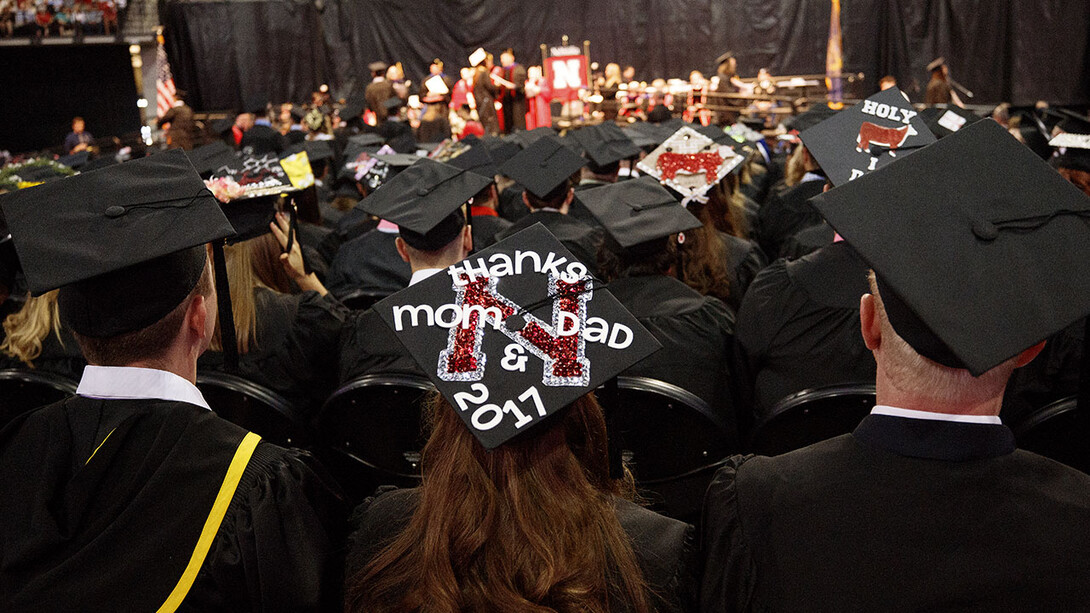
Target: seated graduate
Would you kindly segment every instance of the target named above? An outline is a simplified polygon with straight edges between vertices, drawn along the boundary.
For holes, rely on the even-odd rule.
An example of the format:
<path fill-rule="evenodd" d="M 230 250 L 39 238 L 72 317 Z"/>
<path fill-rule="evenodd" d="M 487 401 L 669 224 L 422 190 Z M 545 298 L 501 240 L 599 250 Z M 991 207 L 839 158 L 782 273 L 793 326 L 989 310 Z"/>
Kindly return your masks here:
<path fill-rule="evenodd" d="M 477 173 L 491 182 L 470 198 L 470 216 L 474 247 L 479 250 L 494 244 L 496 235 L 510 227 L 512 223 L 498 215 L 499 197 L 495 180 L 499 170 L 489 148 L 481 141 L 477 140 L 469 149 L 447 161 L 452 166 Z"/>
<path fill-rule="evenodd" d="M 574 196 L 569 178 L 586 164 L 585 160 L 562 143 L 560 139 L 550 134 L 539 138 L 504 164 L 500 171 L 526 188 L 521 198 L 531 213 L 519 219 L 510 227 L 496 235 L 496 240 L 502 240 L 536 223 L 541 223 L 553 234 L 582 262 L 594 271 L 598 246 L 601 241 L 601 233 L 567 213 Z"/>
<path fill-rule="evenodd" d="M 870 292 L 859 300 L 861 332 L 876 361 L 877 405 L 853 432 L 778 457 L 737 457 L 717 473 L 706 495 L 703 530 L 706 561 L 701 593 L 703 611 L 1064 611 L 1086 609 L 1090 551 L 1090 476 L 1016 447 L 1014 435 L 998 418 L 1004 387 L 1013 370 L 1033 359 L 1051 333 L 1090 313 L 1090 224 L 1090 199 L 1065 182 L 996 122 L 981 121 L 890 165 L 815 197 L 815 207 L 873 269 Z"/>
<path fill-rule="evenodd" d="M 214 415 L 194 383 L 197 357 L 207 348 L 215 327 L 217 295 L 206 245 L 232 234 L 232 228 L 180 149 L 0 197 L 31 291 L 38 294 L 60 287 L 58 303 L 62 324 L 73 331 L 88 361 L 76 396 L 15 418 L 0 436 L 0 480 L 5 484 L 0 514 L 5 536 L 0 547 L 0 609 L 11 612 L 93 608 L 99 610 L 333 610 L 340 602 L 340 540 L 343 536 L 344 502 L 336 485 L 307 452 L 279 448 Z"/>
<path fill-rule="evenodd" d="M 51 291 L 36 297 L 28 294 L 21 308 L 4 319 L 3 326 L 5 336 L 0 348 L 0 366 L 7 368 L 28 368 L 56 374 L 75 380 L 79 379 L 86 364 L 78 345 L 70 330 L 61 325 L 57 302 L 57 291 Z"/>
<path fill-rule="evenodd" d="M 462 208 L 472 197 L 490 184 L 490 180 L 479 174 L 429 159 L 423 158 L 362 201 L 359 206 L 398 228 L 395 244 L 396 252 L 411 267 L 412 275 L 409 285 L 413 285 L 464 259 L 473 250 L 473 237 Z M 353 314 L 344 328 L 340 348 L 340 383 L 368 374 L 422 374 L 416 363 L 373 309 Z"/>
<path fill-rule="evenodd" d="M 606 229 L 608 236 L 600 251 L 599 268 L 612 293 L 656 338 L 665 348 L 627 369 L 624 374 L 650 377 L 672 383 L 702 398 L 732 426 L 736 424 L 730 389 L 730 360 L 734 321 L 734 313 L 720 299 L 701 295 L 677 278 L 678 262 L 676 235 L 701 227 L 701 223 L 679 203 L 673 195 L 653 178 L 645 177 L 583 192 L 585 205 Z"/>
<path fill-rule="evenodd" d="M 315 412 L 336 387 L 337 344 L 348 312 L 324 287 L 313 272 L 307 272 L 299 243 L 288 213 L 280 211 L 287 205 L 283 196 L 275 194 L 226 202 L 221 206 L 237 233 L 224 248 L 227 272 L 230 283 L 233 320 L 239 359 L 239 375 L 279 393 L 304 412 Z M 218 325 L 210 349 L 197 361 L 200 370 L 225 370 L 221 331 Z"/>
<path fill-rule="evenodd" d="M 604 123 L 598 125 L 582 128 L 568 134 L 581 150 L 588 163 L 582 168 L 579 181 L 573 188 L 575 195 L 569 209 L 569 214 L 592 227 L 597 227 L 598 221 L 579 200 L 579 193 L 586 190 L 617 183 L 619 179 L 621 161 L 636 159 L 642 151 L 615 123 Z"/>
<path fill-rule="evenodd" d="M 422 457 L 423 480 L 418 488 L 383 493 L 358 506 L 350 539 L 346 580 L 346 611 L 441 610 L 492 611 L 690 611 L 693 606 L 691 525 L 661 516 L 630 502 L 633 481 L 616 456 L 611 466 L 604 415 L 591 391 L 659 347 L 652 336 L 540 225 L 536 225 L 379 303 L 375 308 L 442 393 L 427 407 L 430 435 Z M 608 336 L 620 330 L 611 346 Z"/>

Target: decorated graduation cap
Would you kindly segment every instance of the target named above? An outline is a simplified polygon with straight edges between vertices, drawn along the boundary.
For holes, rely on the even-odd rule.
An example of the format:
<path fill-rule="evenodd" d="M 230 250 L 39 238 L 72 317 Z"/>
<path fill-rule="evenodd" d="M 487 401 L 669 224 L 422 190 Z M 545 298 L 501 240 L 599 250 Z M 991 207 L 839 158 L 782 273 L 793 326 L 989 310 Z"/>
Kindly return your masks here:
<path fill-rule="evenodd" d="M 362 210 L 398 225 L 402 239 L 411 246 L 422 251 L 432 251 L 442 248 L 456 238 L 466 224 L 466 220 L 460 209 L 471 198 L 490 183 L 489 178 L 427 158 L 418 158 L 416 162 L 380 187 L 357 205 Z"/>
<path fill-rule="evenodd" d="M 239 156 L 212 171 L 212 179 L 229 179 L 239 185 L 243 190 L 245 197 L 250 198 L 297 190 L 275 153 L 271 152 L 260 156 Z"/>
<path fill-rule="evenodd" d="M 595 166 L 604 166 L 639 155 L 641 149 L 614 123 L 609 122 L 573 131 L 574 137 Z"/>
<path fill-rule="evenodd" d="M 976 123 L 904 159 L 813 198 L 811 202 L 876 272 L 891 326 L 920 354 L 945 366 L 967 369 L 976 377 L 1090 313 L 1090 200 L 994 121 Z"/>
<path fill-rule="evenodd" d="M 107 338 L 138 330 L 157 322 L 179 305 L 196 285 L 206 266 L 205 245 L 234 233 L 215 200 L 181 150 L 174 151 L 86 173 L 1 196 L 0 200 L 30 290 L 35 296 L 60 287 L 59 306 L 64 324 L 84 337 Z"/>
<path fill-rule="evenodd" d="M 567 147 L 555 136 L 545 136 L 535 141 L 501 166 L 500 170 L 502 174 L 516 181 L 537 197 L 544 198 L 570 178 L 573 173 L 585 165 L 586 161 Z"/>
<path fill-rule="evenodd" d="M 697 218 L 678 202 L 676 198 L 655 179 L 646 175 L 636 179 L 591 189 L 580 193 L 580 200 L 621 247 L 628 249 L 644 243 L 702 226 Z"/>
<path fill-rule="evenodd" d="M 743 160 L 730 146 L 716 144 L 711 139 L 687 126 L 683 126 L 636 165 L 640 170 L 680 193 L 686 199 L 701 198 L 708 189 L 717 183 L 733 169 L 741 164 Z"/>
<path fill-rule="evenodd" d="M 1055 168 L 1065 168 L 1090 172 L 1090 134 L 1060 133 L 1050 141 L 1049 145 L 1058 149 L 1058 154 L 1048 162 Z"/>
<path fill-rule="evenodd" d="M 482 445 L 491 450 L 534 428 L 582 396 L 661 347 L 654 337 L 603 287 L 597 285 L 586 269 L 542 224 L 536 224 L 376 304 L 373 309 L 394 332 Z"/>
<path fill-rule="evenodd" d="M 840 185 L 908 155 L 937 140 L 901 91 L 894 87 L 877 93 L 858 104 L 802 132 L 799 137 L 834 185 Z"/>
<path fill-rule="evenodd" d="M 930 107 L 920 112 L 920 117 L 936 137 L 940 139 L 954 133 L 966 126 L 983 119 L 970 111 L 956 106 Z"/>

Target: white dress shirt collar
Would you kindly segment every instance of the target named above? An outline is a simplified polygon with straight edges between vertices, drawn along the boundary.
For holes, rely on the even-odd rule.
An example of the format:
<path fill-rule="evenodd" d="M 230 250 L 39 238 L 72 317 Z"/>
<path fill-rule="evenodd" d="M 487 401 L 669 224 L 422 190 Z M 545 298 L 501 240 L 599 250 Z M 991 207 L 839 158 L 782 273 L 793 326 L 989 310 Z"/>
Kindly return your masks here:
<path fill-rule="evenodd" d="M 420 269 L 412 273 L 409 284 L 411 286 L 432 276 L 440 272 L 445 269 L 439 268 L 426 268 L 424 269 Z"/>
<path fill-rule="evenodd" d="M 189 381 L 171 372 L 149 368 L 127 367 L 114 367 L 89 365 L 85 368 L 76 393 L 80 396 L 103 399 L 154 399 L 184 402 L 211 410 L 199 389 Z"/>
<path fill-rule="evenodd" d="M 877 405 L 872 409 L 871 414 L 907 418 L 978 424 L 1002 424 L 1000 417 L 993 415 L 967 415 L 913 410 L 881 405 Z"/>

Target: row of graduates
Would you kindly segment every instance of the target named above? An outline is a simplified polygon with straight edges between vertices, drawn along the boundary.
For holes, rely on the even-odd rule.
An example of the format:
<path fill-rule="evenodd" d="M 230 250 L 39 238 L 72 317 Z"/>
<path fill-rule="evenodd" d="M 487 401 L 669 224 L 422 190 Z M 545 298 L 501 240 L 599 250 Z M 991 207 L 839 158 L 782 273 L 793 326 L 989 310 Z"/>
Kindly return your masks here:
<path fill-rule="evenodd" d="M 559 255 L 567 264 L 560 275 L 537 265 L 475 281 L 467 257 L 474 239 L 462 206 L 491 183 L 491 177 L 435 160 L 418 160 L 364 200 L 363 207 L 399 226 L 396 246 L 413 268 L 412 285 L 366 312 L 398 330 L 398 307 L 447 304 L 472 290 L 499 300 L 506 336 L 567 365 L 561 373 L 544 358 L 528 369 L 495 367 L 506 341 L 491 333 L 457 360 L 445 357 L 456 332 L 445 325 L 413 324 L 390 339 L 429 376 L 442 394 L 428 411 L 431 436 L 423 456 L 424 480 L 419 488 L 381 494 L 357 507 L 347 553 L 347 610 L 696 610 L 698 592 L 703 610 L 763 610 L 772 603 L 794 608 L 884 607 L 913 602 L 996 603 L 999 598 L 1015 608 L 1077 606 L 1082 583 L 1076 557 L 1041 554 L 1043 543 L 1081 553 L 1082 540 L 1070 534 L 1089 488 L 1086 476 L 1034 457 L 994 451 L 960 426 L 968 446 L 955 457 L 920 460 L 907 448 L 886 450 L 890 416 L 872 418 L 858 445 L 842 438 L 818 450 L 851 472 L 879 460 L 898 477 L 895 487 L 921 491 L 963 469 L 985 495 L 998 475 L 1015 470 L 1019 495 L 1032 495 L 1041 519 L 1021 546 L 987 548 L 995 526 L 957 537 L 931 528 L 924 548 L 901 549 L 918 529 L 901 529 L 912 509 L 943 503 L 921 497 L 859 519 L 896 535 L 897 546 L 882 553 L 889 569 L 858 556 L 888 536 L 881 530 L 796 532 L 808 516 L 828 527 L 843 519 L 836 505 L 884 506 L 881 496 L 820 497 L 830 508 L 796 506 L 764 476 L 818 485 L 803 463 L 737 458 L 720 473 L 707 501 L 702 554 L 692 528 L 629 503 L 632 482 L 611 466 L 605 418 L 589 391 L 656 354 L 674 350 L 613 293 L 624 284 L 600 285 L 544 222 L 532 224 L 479 253 L 481 258 Z M 76 397 L 19 417 L 0 434 L 0 475 L 12 488 L 0 507 L 5 533 L 0 595 L 7 611 L 55 608 L 80 600 L 96 606 L 206 610 L 339 610 L 344 500 L 308 453 L 277 448 L 214 417 L 192 385 L 197 356 L 213 339 L 211 265 L 204 244 L 248 232 L 207 195 L 185 156 L 170 153 L 16 192 L 1 200 L 30 289 L 37 294 L 59 288 L 58 309 L 89 361 Z M 924 289 L 938 280 L 889 252 L 908 226 L 891 226 L 918 189 L 952 190 L 975 203 L 968 208 L 987 216 L 991 189 L 1016 193 L 1003 205 L 1039 213 L 1023 194 L 1037 189 L 1065 215 L 1051 228 L 1052 215 L 997 219 L 996 232 L 1029 230 L 1034 247 L 1069 238 L 1085 249 L 1085 199 L 995 125 L 982 124 L 857 184 L 819 197 L 822 212 L 892 284 L 881 289 L 885 302 L 910 301 L 917 321 L 891 309 L 914 350 L 979 375 L 1089 310 L 1085 297 L 1061 306 L 1049 297 L 1051 283 L 1088 282 L 1072 265 L 1010 292 L 1013 304 L 1052 302 L 1055 314 L 998 337 L 992 334 L 1004 305 L 975 302 L 961 306 L 980 317 L 981 329 L 966 336 L 939 317 L 950 305 L 901 292 L 922 276 Z M 588 190 L 581 202 L 600 224 L 623 271 L 670 254 L 671 237 L 703 227 L 655 178 L 646 177 Z M 918 565 L 951 538 L 987 555 L 978 577 L 1028 576 L 1043 563 L 1051 572 L 1031 590 L 955 573 L 932 576 L 941 593 L 916 582 L 929 574 Z M 564 343 L 555 308 L 625 326 L 632 333 L 627 343 Z M 935 249 L 948 226 L 960 227 L 957 250 L 974 262 L 996 235 L 956 219 L 916 239 Z M 290 219 L 280 214 L 269 229 L 301 286 L 313 281 L 302 266 Z M 570 173 L 553 158 L 575 158 L 571 150 L 556 147 L 523 182 L 531 193 Z M 941 183 L 895 194 L 896 205 L 875 213 L 870 200 L 910 174 L 915 180 L 946 167 Z M 982 267 L 985 286 L 1020 264 L 1008 259 L 1023 247 L 1003 243 L 1003 257 Z M 858 584 L 818 570 L 824 551 L 868 578 Z M 118 264 L 98 257 L 100 245 L 121 241 L 134 245 Z M 966 528 L 978 517 L 956 506 L 941 516 Z M 1062 497 L 1021 481 L 1027 467 L 1046 487 L 1067 486 Z M 995 152 L 990 169 L 965 163 L 971 153 Z M 555 311 L 551 332 L 533 314 L 551 302 Z M 1021 523 L 1027 510 L 1016 501 L 1000 507 Z M 68 225 L 73 241 L 59 246 L 51 233 Z M 964 554 L 933 562 L 960 569 Z M 509 397 L 537 398 L 524 412 Z M 997 507 L 987 495 L 964 503 Z M 967 283 L 977 270 L 960 273 L 954 283 Z M 1068 573 L 1069 583 L 1051 581 L 1054 572 Z"/>
<path fill-rule="evenodd" d="M 865 266 L 846 244 L 833 244 L 833 233 L 807 201 L 825 186 L 825 173 L 803 145 L 790 152 L 774 152 L 754 133 L 749 144 L 730 140 L 748 158 L 709 188 L 707 202 L 689 202 L 689 209 L 703 224 L 636 257 L 619 248 L 583 203 L 604 187 L 638 174 L 624 156 L 644 156 L 682 126 L 678 123 L 636 124 L 619 131 L 608 125 L 578 130 L 558 139 L 551 130 L 536 130 L 501 139 L 468 140 L 439 153 L 441 158 L 492 180 L 474 196 L 471 211 L 473 248 L 482 249 L 539 221 L 612 286 L 622 301 L 672 351 L 664 351 L 627 371 L 663 380 L 697 394 L 732 424 L 740 449 L 753 426 L 769 418 L 778 401 L 798 391 L 822 386 L 867 381 L 873 377 L 874 362 L 855 330 L 855 297 L 865 286 Z M 267 215 L 250 215 L 248 239 L 226 248 L 243 375 L 276 391 L 312 416 L 339 385 L 366 374 L 420 374 L 370 313 L 344 308 L 361 294 L 372 301 L 409 285 L 412 265 L 397 247 L 397 227 L 355 203 L 420 159 L 414 155 L 391 154 L 379 136 L 364 134 L 347 137 L 342 155 L 335 155 L 337 143 L 307 142 L 288 151 L 308 150 L 318 179 L 314 187 L 296 194 L 298 239 L 289 257 L 281 253 L 288 243 L 265 231 Z M 83 362 L 76 345 L 58 321 L 52 295 L 26 302 L 11 301 L 4 350 L 8 366 L 32 366 L 78 379 Z M 1075 325 L 1050 347 L 1049 358 L 1019 372 L 1009 396 L 1012 415 L 1019 417 L 1072 391 L 1081 330 Z M 795 119 L 794 130 L 805 130 L 831 115 L 821 107 Z M 200 362 L 203 370 L 224 368 L 218 340 Z M 212 168 L 199 149 L 190 156 L 202 171 Z M 698 127 L 724 143 L 731 137 L 719 129 Z M 820 367 L 803 368 L 818 354 Z"/>

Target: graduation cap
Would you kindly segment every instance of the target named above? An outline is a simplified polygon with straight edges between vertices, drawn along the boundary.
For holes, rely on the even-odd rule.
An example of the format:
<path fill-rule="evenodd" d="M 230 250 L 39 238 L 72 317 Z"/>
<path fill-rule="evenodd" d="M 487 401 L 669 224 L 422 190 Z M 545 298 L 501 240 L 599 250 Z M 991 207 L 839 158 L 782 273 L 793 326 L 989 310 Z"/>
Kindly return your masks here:
<path fill-rule="evenodd" d="M 90 152 L 86 150 L 64 156 L 57 159 L 57 162 L 74 170 L 78 170 L 88 162 L 90 158 Z"/>
<path fill-rule="evenodd" d="M 520 130 L 503 137 L 504 139 L 517 144 L 524 149 L 529 147 L 538 140 L 545 137 L 550 137 L 557 138 L 557 132 L 549 127 L 539 127 L 531 130 Z"/>
<path fill-rule="evenodd" d="M 716 126 L 711 125 L 707 126 L 698 123 L 688 124 L 693 129 L 699 133 L 707 137 L 717 144 L 733 144 L 734 140 L 726 131 Z"/>
<path fill-rule="evenodd" d="M 210 192 L 180 149 L 83 174 L 0 196 L 0 201 L 30 290 L 35 296 L 60 287 L 59 308 L 65 325 L 83 336 L 105 338 L 139 330 L 163 318 L 185 299 L 203 273 L 206 260 L 204 244 L 230 236 L 233 231 Z"/>
<path fill-rule="evenodd" d="M 523 186 L 531 193 L 540 198 L 544 198 L 570 178 L 573 173 L 585 165 L 586 161 L 561 143 L 557 136 L 546 136 L 539 139 L 503 164 L 500 169 L 501 174 L 511 178 Z"/>
<path fill-rule="evenodd" d="M 509 160 L 517 155 L 521 150 L 517 144 L 511 143 L 497 138 L 483 139 L 482 143 L 487 147 L 492 158 L 496 165 L 501 167 Z"/>
<path fill-rule="evenodd" d="M 1090 200 L 994 121 L 975 123 L 909 157 L 810 199 L 824 217 L 876 272 L 890 324 L 919 354 L 948 367 L 965 368 L 976 377 L 1090 313 Z"/>
<path fill-rule="evenodd" d="M 301 123 L 306 115 L 306 109 L 299 105 L 293 105 L 289 112 L 290 116 L 298 123 Z"/>
<path fill-rule="evenodd" d="M 357 134 L 352 136 L 347 139 L 347 143 L 366 147 L 375 146 L 380 146 L 385 143 L 385 139 L 376 133 L 368 132 Z"/>
<path fill-rule="evenodd" d="M 476 173 L 492 181 L 493 181 L 495 176 L 499 174 L 499 170 L 486 146 L 480 144 L 470 147 L 456 156 L 455 156 L 446 161 L 454 167 Z"/>
<path fill-rule="evenodd" d="M 580 200 L 621 247 L 626 249 L 661 238 L 702 226 L 701 222 L 678 202 L 676 198 L 653 177 L 643 176 L 636 179 L 598 187 L 580 192 Z"/>
<path fill-rule="evenodd" d="M 616 124 L 609 122 L 574 131 L 573 136 L 583 149 L 594 164 L 600 167 L 615 163 L 621 160 L 638 156 L 641 150 Z"/>
<path fill-rule="evenodd" d="M 489 178 L 427 158 L 417 158 L 416 162 L 385 183 L 356 206 L 362 210 L 398 225 L 402 239 L 411 246 L 422 251 L 434 251 L 445 246 L 457 237 L 466 223 L 460 207 L 491 182 Z"/>
<path fill-rule="evenodd" d="M 634 144 L 643 149 L 656 147 L 672 134 L 672 132 L 661 128 L 659 124 L 655 124 L 646 122 L 636 122 L 626 126 L 621 129 L 629 138 Z"/>
<path fill-rule="evenodd" d="M 289 147 L 281 154 L 281 158 L 294 154 L 302 152 L 306 152 L 310 162 L 315 162 L 332 159 L 334 154 L 329 140 L 307 140 Z"/>
<path fill-rule="evenodd" d="M 1060 121 L 1055 125 L 1064 132 L 1071 132 L 1079 134 L 1090 134 L 1090 119 L 1066 109 L 1058 109 L 1061 116 Z"/>
<path fill-rule="evenodd" d="M 261 156 L 239 156 L 234 158 L 232 162 L 215 169 L 212 173 L 212 178 L 229 178 L 243 188 L 247 197 L 255 197 L 295 190 L 288 174 L 283 167 L 275 153 L 270 152 Z"/>
<path fill-rule="evenodd" d="M 745 160 L 729 146 L 718 144 L 688 126 L 683 126 L 637 164 L 637 168 L 678 192 L 686 199 L 701 198 L 704 193 Z"/>
<path fill-rule="evenodd" d="M 903 93 L 894 87 L 876 93 L 860 103 L 802 132 L 799 136 L 808 150 L 834 185 L 840 185 L 908 155 L 937 140 Z"/>
<path fill-rule="evenodd" d="M 383 107 L 387 112 L 392 114 L 402 107 L 406 103 L 400 97 L 396 96 L 392 96 L 386 99 L 383 103 Z"/>
<path fill-rule="evenodd" d="M 233 114 L 228 114 L 227 116 L 213 121 L 210 125 L 212 132 L 218 135 L 221 135 L 231 130 L 234 125 L 237 116 Z"/>
<path fill-rule="evenodd" d="M 1059 149 L 1058 154 L 1049 161 L 1050 165 L 1056 168 L 1065 168 L 1090 172 L 1090 134 L 1060 133 L 1050 141 L 1049 145 Z"/>
<path fill-rule="evenodd" d="M 466 426 L 485 448 L 493 449 L 544 423 L 564 408 L 661 347 L 657 340 L 603 287 L 588 274 L 586 269 L 540 222 L 439 273 L 386 298 L 373 307 L 461 417 Z M 555 270 L 545 262 L 557 264 Z"/>
<path fill-rule="evenodd" d="M 339 117 L 347 122 L 348 121 L 359 118 L 367 108 L 367 101 L 362 92 L 348 97 L 339 112 Z"/>
<path fill-rule="evenodd" d="M 197 172 L 203 177 L 209 176 L 218 169 L 225 166 L 230 166 L 238 161 L 238 154 L 223 141 L 216 141 L 193 149 L 186 153 Z"/>
<path fill-rule="evenodd" d="M 716 66 L 727 62 L 734 57 L 733 52 L 727 51 L 719 56 L 716 60 Z"/>
<path fill-rule="evenodd" d="M 268 101 L 266 95 L 257 94 L 253 94 L 246 97 L 243 102 L 243 112 L 250 113 L 259 116 L 265 115 L 267 111 Z"/>
<path fill-rule="evenodd" d="M 940 139 L 953 133 L 968 125 L 983 119 L 970 111 L 953 105 L 945 107 L 930 107 L 920 111 L 920 117 L 936 137 Z"/>
<path fill-rule="evenodd" d="M 810 108 L 806 111 L 796 116 L 787 119 L 784 122 L 785 127 L 790 131 L 802 132 L 826 120 L 837 113 L 838 111 L 829 107 L 827 103 L 821 103 Z"/>

